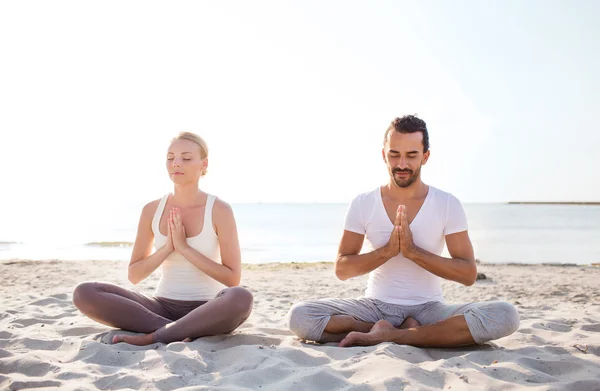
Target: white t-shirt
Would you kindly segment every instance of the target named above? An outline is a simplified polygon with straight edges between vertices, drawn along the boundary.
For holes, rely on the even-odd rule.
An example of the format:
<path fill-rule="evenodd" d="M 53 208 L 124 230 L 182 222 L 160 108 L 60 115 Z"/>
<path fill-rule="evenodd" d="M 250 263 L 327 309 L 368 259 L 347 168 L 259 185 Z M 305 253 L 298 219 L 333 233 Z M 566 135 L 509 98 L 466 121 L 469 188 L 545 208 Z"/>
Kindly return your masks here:
<path fill-rule="evenodd" d="M 369 275 L 365 296 L 398 305 L 416 305 L 431 301 L 444 301 L 440 278 L 400 254 L 373 270 Z M 411 223 L 410 227 L 415 245 L 437 255 L 441 255 L 445 245 L 445 235 L 466 231 L 468 227 L 465 212 L 459 200 L 451 194 L 429 186 L 428 194 L 420 210 Z M 356 233 L 366 235 L 367 244 L 373 250 L 384 246 L 390 238 L 393 226 L 386 212 L 379 187 L 373 191 L 358 195 L 352 202 L 347 210 L 344 229 Z"/>

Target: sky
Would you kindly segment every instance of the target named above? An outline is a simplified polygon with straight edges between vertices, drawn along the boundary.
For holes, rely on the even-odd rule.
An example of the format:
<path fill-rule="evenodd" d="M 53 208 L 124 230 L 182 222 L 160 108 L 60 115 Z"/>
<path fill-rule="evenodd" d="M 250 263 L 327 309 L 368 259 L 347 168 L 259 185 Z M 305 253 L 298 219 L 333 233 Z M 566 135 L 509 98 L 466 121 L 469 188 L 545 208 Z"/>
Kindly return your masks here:
<path fill-rule="evenodd" d="M 169 140 L 180 131 L 193 131 L 204 137 L 209 146 L 209 174 L 199 187 L 230 202 L 346 202 L 388 180 L 381 154 L 383 133 L 394 117 L 416 113 L 428 123 L 432 155 L 422 172 L 424 182 L 453 193 L 464 202 L 549 201 L 600 201 L 600 138 L 599 25 L 600 3 L 595 1 L 446 1 L 444 2 L 356 1 L 159 2 L 151 1 L 25 1 L 0 3 L 0 162 L 2 186 L 0 205 L 13 216 L 53 208 L 69 213 L 101 203 L 152 201 L 173 189 L 164 166 Z"/>

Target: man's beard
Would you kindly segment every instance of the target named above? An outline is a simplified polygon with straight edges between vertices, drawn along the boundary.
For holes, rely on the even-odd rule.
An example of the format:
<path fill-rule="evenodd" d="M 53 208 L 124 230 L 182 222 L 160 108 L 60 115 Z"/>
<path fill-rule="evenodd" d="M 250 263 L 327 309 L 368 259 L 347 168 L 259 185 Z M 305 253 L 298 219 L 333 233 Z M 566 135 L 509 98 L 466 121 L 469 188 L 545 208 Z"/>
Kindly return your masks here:
<path fill-rule="evenodd" d="M 391 176 L 394 182 L 398 187 L 405 188 L 411 185 L 419 178 L 421 166 L 414 172 L 409 169 L 403 169 L 395 168 L 391 170 Z M 407 178 L 397 178 L 395 174 L 400 172 L 410 173 Z"/>

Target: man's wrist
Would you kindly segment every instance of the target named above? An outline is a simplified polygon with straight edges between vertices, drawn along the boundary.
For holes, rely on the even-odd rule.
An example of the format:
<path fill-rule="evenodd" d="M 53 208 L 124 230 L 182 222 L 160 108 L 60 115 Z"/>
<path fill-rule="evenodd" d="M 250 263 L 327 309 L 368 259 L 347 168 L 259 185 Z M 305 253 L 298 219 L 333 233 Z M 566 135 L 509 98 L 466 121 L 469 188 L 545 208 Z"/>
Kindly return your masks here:
<path fill-rule="evenodd" d="M 420 262 L 421 251 L 420 250 L 417 246 L 413 245 L 407 253 L 408 254 L 403 254 L 404 257 L 416 263 Z"/>
<path fill-rule="evenodd" d="M 385 261 L 386 261 L 392 258 L 392 256 L 387 246 L 387 245 L 384 246 L 378 249 L 379 254 L 378 255 Z"/>

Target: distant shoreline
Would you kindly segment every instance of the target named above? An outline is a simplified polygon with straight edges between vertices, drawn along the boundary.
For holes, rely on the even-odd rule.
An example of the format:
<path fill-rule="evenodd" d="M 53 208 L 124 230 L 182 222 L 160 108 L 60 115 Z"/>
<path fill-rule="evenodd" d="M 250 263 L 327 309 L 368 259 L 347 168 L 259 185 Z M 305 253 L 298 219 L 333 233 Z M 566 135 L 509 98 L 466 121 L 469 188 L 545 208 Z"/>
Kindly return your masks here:
<path fill-rule="evenodd" d="M 556 202 L 552 201 L 548 202 L 530 201 L 511 201 L 507 203 L 510 204 L 519 204 L 540 205 L 600 205 L 600 202 Z"/>

